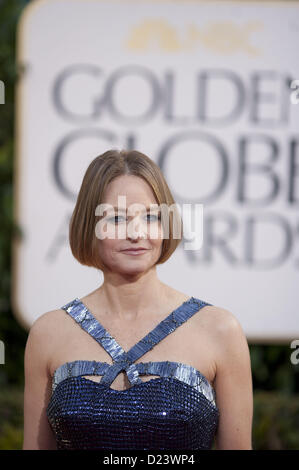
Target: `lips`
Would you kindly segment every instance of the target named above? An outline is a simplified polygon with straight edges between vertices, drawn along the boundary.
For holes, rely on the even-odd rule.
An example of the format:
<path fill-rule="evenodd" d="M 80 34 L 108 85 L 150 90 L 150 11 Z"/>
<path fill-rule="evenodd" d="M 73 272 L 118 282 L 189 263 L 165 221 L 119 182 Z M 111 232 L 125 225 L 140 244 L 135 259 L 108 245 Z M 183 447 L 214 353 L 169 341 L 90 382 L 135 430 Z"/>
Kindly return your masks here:
<path fill-rule="evenodd" d="M 128 248 L 130 249 L 121 250 L 124 251 L 144 251 L 148 249 L 145 248 Z"/>
<path fill-rule="evenodd" d="M 139 255 L 143 254 L 147 251 L 149 250 L 142 248 L 132 249 L 134 248 L 130 249 L 123 250 L 121 251 L 125 254 L 132 255 Z"/>

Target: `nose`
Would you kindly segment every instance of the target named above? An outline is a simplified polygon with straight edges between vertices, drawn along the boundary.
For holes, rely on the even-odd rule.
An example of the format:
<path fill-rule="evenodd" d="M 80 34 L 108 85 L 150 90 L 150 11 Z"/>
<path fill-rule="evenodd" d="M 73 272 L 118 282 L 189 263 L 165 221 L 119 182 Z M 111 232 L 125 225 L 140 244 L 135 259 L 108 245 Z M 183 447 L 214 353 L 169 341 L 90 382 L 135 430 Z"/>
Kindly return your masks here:
<path fill-rule="evenodd" d="M 146 230 L 144 227 L 142 223 L 141 223 L 133 220 L 129 222 L 127 226 L 127 238 L 132 240 L 145 239 L 147 238 Z"/>

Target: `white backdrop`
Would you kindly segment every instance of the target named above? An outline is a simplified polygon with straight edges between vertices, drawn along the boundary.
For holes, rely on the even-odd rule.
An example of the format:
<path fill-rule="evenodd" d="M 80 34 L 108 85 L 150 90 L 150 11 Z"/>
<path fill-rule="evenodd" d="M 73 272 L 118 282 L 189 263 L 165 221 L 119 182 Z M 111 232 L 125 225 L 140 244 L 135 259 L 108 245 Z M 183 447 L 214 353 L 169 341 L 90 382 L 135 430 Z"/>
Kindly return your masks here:
<path fill-rule="evenodd" d="M 134 148 L 148 155 L 161 166 L 177 203 L 203 204 L 204 228 L 203 246 L 197 251 L 185 251 L 182 244 L 166 264 L 157 267 L 160 279 L 178 290 L 229 310 L 239 319 L 249 341 L 284 342 L 299 337 L 298 305 L 299 235 L 299 105 L 290 103 L 291 81 L 299 78 L 299 7 L 292 2 L 262 3 L 159 1 L 38 0 L 25 9 L 18 27 L 18 62 L 24 71 L 17 88 L 17 150 L 15 172 L 15 217 L 23 232 L 23 240 L 14 246 L 13 306 L 16 317 L 27 328 L 39 316 L 95 289 L 102 283 L 102 272 L 81 265 L 72 257 L 68 242 L 68 224 L 84 174 L 91 160 L 110 148 Z"/>

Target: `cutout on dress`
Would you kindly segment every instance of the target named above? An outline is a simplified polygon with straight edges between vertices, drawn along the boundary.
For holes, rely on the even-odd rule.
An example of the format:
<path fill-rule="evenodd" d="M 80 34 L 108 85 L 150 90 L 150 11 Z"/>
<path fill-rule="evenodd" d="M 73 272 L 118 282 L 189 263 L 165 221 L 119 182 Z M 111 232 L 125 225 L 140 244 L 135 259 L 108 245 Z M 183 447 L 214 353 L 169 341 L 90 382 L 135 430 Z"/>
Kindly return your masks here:
<path fill-rule="evenodd" d="M 124 379 L 123 384 L 126 385 L 126 388 L 122 388 L 120 389 L 113 386 L 115 381 L 116 381 L 119 376 L 116 377 L 109 387 L 114 390 L 121 391 L 127 390 L 132 387 L 126 375 L 122 372 L 119 373 L 122 374 Z M 142 375 L 140 374 L 139 376 L 142 382 L 146 382 L 156 378 L 160 378 L 162 376 L 148 374 L 146 375 Z M 102 375 L 83 375 L 84 378 L 93 382 L 99 383 L 102 378 Z"/>

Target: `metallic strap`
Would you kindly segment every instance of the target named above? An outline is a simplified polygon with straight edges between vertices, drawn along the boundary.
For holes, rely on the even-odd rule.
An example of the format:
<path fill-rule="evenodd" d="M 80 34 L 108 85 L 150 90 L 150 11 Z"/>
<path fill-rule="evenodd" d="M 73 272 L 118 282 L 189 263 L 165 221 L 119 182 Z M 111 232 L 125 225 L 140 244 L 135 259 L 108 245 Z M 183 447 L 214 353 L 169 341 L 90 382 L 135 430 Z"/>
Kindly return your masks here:
<path fill-rule="evenodd" d="M 65 363 L 56 369 L 53 377 L 52 388 L 53 393 L 59 383 L 70 377 L 89 375 L 101 375 L 100 384 L 110 386 L 118 374 L 123 370 L 126 374 L 131 386 L 145 382 L 140 379 L 140 375 L 157 375 L 161 377 L 172 377 L 191 386 L 206 397 L 216 409 L 216 392 L 203 374 L 192 366 L 182 363 L 166 361 L 159 361 L 133 364 L 143 355 L 169 334 L 190 318 L 203 307 L 210 304 L 199 299 L 192 297 L 172 312 L 149 333 L 130 349 L 127 353 L 99 322 L 82 302 L 76 298 L 62 307 L 77 323 L 103 347 L 113 360 L 113 364 L 98 361 L 80 360 Z"/>

